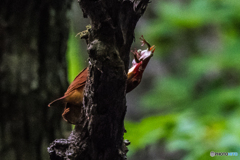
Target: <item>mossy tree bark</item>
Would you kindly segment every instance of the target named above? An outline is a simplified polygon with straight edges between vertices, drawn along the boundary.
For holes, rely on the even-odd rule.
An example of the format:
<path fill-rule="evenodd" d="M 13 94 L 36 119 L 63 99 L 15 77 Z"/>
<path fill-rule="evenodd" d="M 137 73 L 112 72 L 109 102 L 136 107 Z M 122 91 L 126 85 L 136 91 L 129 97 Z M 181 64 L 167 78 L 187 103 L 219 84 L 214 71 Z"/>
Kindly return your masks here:
<path fill-rule="evenodd" d="M 53 0 L 49 1 L 45 0 L 39 0 L 35 1 L 31 0 L 1 0 L 0 3 L 0 103 L 0 160 L 47 160 L 49 156 L 46 150 L 47 146 L 54 138 L 62 136 L 62 131 L 60 126 L 62 108 L 57 108 L 53 110 L 48 109 L 47 104 L 57 96 L 61 96 L 67 87 L 66 61 L 65 56 L 67 45 L 69 21 L 66 16 L 72 2 L 68 0 Z"/>
<path fill-rule="evenodd" d="M 91 29 L 88 29 L 87 35 L 81 37 L 86 39 L 87 45 L 87 49 L 89 56 L 89 76 L 85 87 L 83 108 L 81 117 L 79 117 L 79 122 L 71 134 L 68 139 L 58 139 L 53 142 L 48 149 L 51 159 L 64 159 L 99 160 L 121 160 L 126 159 L 126 155 L 127 151 L 126 144 L 123 140 L 124 128 L 124 119 L 126 111 L 126 76 L 128 69 L 130 48 L 134 38 L 134 30 L 137 22 L 146 9 L 149 0 L 110 0 L 79 0 L 79 3 L 85 17 L 90 18 Z"/>

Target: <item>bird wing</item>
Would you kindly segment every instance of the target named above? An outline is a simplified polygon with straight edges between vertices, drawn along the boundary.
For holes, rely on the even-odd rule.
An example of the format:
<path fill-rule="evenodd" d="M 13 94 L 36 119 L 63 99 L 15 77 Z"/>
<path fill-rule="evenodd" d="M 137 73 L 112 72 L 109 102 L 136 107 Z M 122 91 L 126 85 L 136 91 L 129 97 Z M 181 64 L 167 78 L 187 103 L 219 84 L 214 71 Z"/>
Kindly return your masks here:
<path fill-rule="evenodd" d="M 80 72 L 73 81 L 68 88 L 64 95 L 64 97 L 66 97 L 72 94 L 74 91 L 75 90 L 85 85 L 88 75 L 88 68 L 86 68 Z"/>
<path fill-rule="evenodd" d="M 60 100 L 62 100 L 71 95 L 74 91 L 74 90 L 79 88 L 85 85 L 87 79 L 88 73 L 88 68 L 86 68 L 80 72 L 76 77 L 72 83 L 70 85 L 64 95 L 64 96 L 57 99 L 48 104 L 48 108 L 49 107 L 54 103 Z"/>
<path fill-rule="evenodd" d="M 60 100 L 62 100 L 67 97 L 64 96 L 62 97 L 61 97 L 57 99 L 56 99 L 48 104 L 48 107 L 51 107 L 52 104 Z"/>

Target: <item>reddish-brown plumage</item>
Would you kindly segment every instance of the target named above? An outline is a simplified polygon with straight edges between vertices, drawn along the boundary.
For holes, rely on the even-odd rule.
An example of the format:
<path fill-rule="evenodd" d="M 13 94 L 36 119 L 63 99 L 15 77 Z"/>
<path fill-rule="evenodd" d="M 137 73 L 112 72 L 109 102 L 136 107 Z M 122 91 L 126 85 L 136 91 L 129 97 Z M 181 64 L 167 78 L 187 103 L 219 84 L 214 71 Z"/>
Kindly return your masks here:
<path fill-rule="evenodd" d="M 80 72 L 73 81 L 70 85 L 65 93 L 65 96 L 69 96 L 70 95 L 77 89 L 83 86 L 85 86 L 86 80 L 87 80 L 88 72 L 88 68 L 86 68 Z"/>
<path fill-rule="evenodd" d="M 57 99 L 48 104 L 49 107 L 54 103 L 57 101 L 65 99 L 66 103 L 67 102 L 77 103 L 71 99 L 75 99 L 68 96 L 73 96 L 72 94 L 76 92 L 82 92 L 83 89 L 85 85 L 87 78 L 88 72 L 88 68 L 86 68 L 80 72 L 75 78 L 68 88 L 63 97 Z"/>
<path fill-rule="evenodd" d="M 75 124 L 77 123 L 78 119 L 81 114 L 81 110 L 83 98 L 85 84 L 88 76 L 88 68 L 85 68 L 84 70 L 79 73 L 70 85 L 64 95 L 64 96 L 53 101 L 48 105 L 49 107 L 54 103 L 60 100 L 63 100 L 65 104 L 64 112 L 63 112 L 62 116 L 64 120 L 70 123 Z M 131 91 L 138 86 L 138 85 L 141 81 L 143 72 L 149 61 L 155 49 L 153 45 L 150 49 L 150 47 L 149 43 L 147 43 L 143 37 L 143 36 L 139 39 L 141 39 L 143 44 L 147 44 L 148 45 L 148 49 L 143 51 L 134 51 L 133 53 L 135 58 L 132 63 L 132 67 L 129 69 L 127 77 L 127 84 L 126 93 L 130 92 Z"/>
<path fill-rule="evenodd" d="M 88 68 L 86 68 L 80 72 L 73 81 L 68 88 L 63 97 L 57 99 L 48 104 L 49 107 L 54 103 L 60 100 L 63 100 L 65 104 L 64 112 L 63 112 L 62 116 L 64 120 L 70 123 L 75 124 L 76 124 L 78 118 L 81 113 L 82 102 L 83 98 L 83 93 L 85 84 L 87 79 L 88 73 Z"/>
<path fill-rule="evenodd" d="M 127 77 L 127 84 L 126 93 L 130 92 L 140 84 L 142 78 L 143 70 L 141 70 L 141 68 L 142 62 L 140 62 L 138 63 L 129 69 L 129 71 Z"/>

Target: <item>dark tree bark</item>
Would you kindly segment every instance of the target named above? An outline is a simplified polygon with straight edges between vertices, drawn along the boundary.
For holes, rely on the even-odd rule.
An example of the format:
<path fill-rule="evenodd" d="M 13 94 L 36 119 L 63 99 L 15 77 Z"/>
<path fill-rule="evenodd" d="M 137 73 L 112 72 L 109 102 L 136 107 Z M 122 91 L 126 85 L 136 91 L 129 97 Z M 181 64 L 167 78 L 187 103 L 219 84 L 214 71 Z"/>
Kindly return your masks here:
<path fill-rule="evenodd" d="M 67 87 L 66 64 L 65 54 L 67 45 L 69 23 L 66 15 L 70 7 L 71 1 L 67 0 L 35 0 L 1 0 L 0 3 L 0 103 L 0 160 L 35 160 L 48 159 L 49 156 L 46 150 L 47 146 L 54 138 L 62 136 L 62 131 L 60 125 L 62 108 L 57 108 L 51 111 L 46 105 L 57 96 L 62 95 Z"/>
<path fill-rule="evenodd" d="M 89 76 L 85 87 L 82 114 L 79 118 L 79 123 L 71 134 L 68 139 L 58 139 L 53 142 L 48 149 L 51 159 L 61 159 L 94 160 L 121 160 L 126 159 L 127 147 L 128 142 L 123 142 L 124 126 L 124 119 L 126 111 L 126 100 L 125 96 L 126 92 L 126 74 L 128 70 L 130 48 L 134 38 L 134 30 L 137 22 L 145 10 L 149 1 L 147 0 L 132 1 L 128 0 L 80 0 L 79 3 L 85 17 L 89 17 L 91 24 L 91 29 L 88 29 L 87 35 L 81 37 L 86 39 L 87 45 L 87 49 L 89 56 Z"/>

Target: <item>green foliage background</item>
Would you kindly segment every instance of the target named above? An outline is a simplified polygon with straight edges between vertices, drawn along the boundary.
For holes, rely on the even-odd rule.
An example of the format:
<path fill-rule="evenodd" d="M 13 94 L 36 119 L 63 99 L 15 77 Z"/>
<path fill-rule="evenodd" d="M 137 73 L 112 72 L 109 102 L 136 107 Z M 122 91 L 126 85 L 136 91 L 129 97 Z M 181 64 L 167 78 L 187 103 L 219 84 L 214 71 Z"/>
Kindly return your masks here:
<path fill-rule="evenodd" d="M 237 152 L 240 154 L 240 41 L 240 0 L 199 0 L 177 1 L 154 1 L 149 5 L 151 13 L 149 17 L 145 18 L 144 24 L 137 26 L 137 34 L 143 34 L 148 41 L 156 45 L 156 50 L 153 59 L 158 61 L 166 70 L 166 74 L 156 73 L 152 86 L 143 96 L 138 98 L 144 109 L 156 113 L 152 116 L 147 115 L 137 122 L 126 120 L 125 125 L 127 132 L 123 138 L 130 140 L 129 153 L 128 152 L 129 160 L 136 153 L 153 144 L 164 144 L 167 152 L 172 153 L 179 150 L 185 153 L 181 159 L 188 160 L 201 160 L 210 159 L 210 152 Z M 69 80 L 71 81 L 79 72 L 82 67 L 78 56 L 79 51 L 74 50 L 74 45 L 78 43 L 72 31 L 69 41 L 68 59 L 69 61 Z M 217 157 L 217 159 L 238 159 L 238 157 Z"/>
<path fill-rule="evenodd" d="M 78 74 L 83 67 L 83 60 L 79 57 L 82 55 L 78 53 L 80 53 L 79 42 L 78 38 L 76 38 L 73 30 L 73 26 L 72 28 L 71 26 L 70 33 L 68 41 L 67 57 L 68 67 L 68 80 L 70 84 Z"/>
<path fill-rule="evenodd" d="M 130 157 L 137 151 L 145 148 L 146 146 L 162 142 L 166 145 L 167 152 L 172 152 L 178 150 L 186 151 L 182 159 L 187 160 L 210 159 L 210 151 L 221 152 L 237 152 L 240 154 L 240 50 L 240 1 L 236 0 L 192 0 L 187 2 L 173 1 L 154 1 L 149 6 L 154 5 L 151 18 L 146 20 L 144 27 L 141 27 L 140 33 L 147 35 L 145 38 L 156 45 L 156 51 L 153 59 L 156 59 L 166 67 L 168 73 L 163 76 L 156 76 L 153 85 L 154 87 L 141 98 L 141 105 L 150 110 L 155 111 L 157 115 L 144 117 L 140 122 L 125 121 L 126 131 L 125 138 L 130 140 L 129 153 Z M 218 157 L 216 159 L 229 159 L 230 157 Z M 232 157 L 230 159 L 238 159 L 238 157 Z"/>

